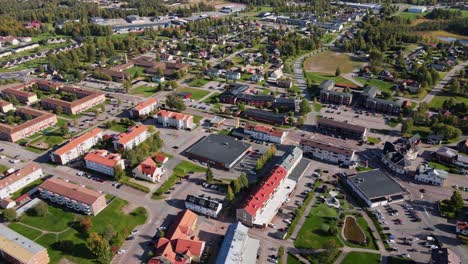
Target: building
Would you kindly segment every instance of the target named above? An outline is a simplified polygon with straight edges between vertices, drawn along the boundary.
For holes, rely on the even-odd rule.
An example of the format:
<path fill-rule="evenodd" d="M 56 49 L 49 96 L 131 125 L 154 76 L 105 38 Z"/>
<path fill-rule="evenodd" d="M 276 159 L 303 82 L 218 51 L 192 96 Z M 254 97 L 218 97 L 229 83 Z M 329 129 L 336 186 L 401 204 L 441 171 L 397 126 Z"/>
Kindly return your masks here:
<path fill-rule="evenodd" d="M 143 125 L 137 125 L 132 127 L 128 128 L 128 132 L 122 133 L 114 137 L 113 143 L 114 147 L 114 149 L 118 150 L 122 149 L 124 150 L 128 150 L 133 148 L 137 146 L 143 142 L 149 137 L 152 135 L 148 132 L 148 130 L 147 126 Z"/>
<path fill-rule="evenodd" d="M 138 118 L 142 116 L 146 116 L 153 112 L 153 111 L 157 110 L 157 102 L 156 98 L 152 97 L 144 101 L 139 103 L 130 110 L 130 116 L 133 118 Z"/>
<path fill-rule="evenodd" d="M 178 214 L 176 218 L 168 229 L 164 237 L 160 237 L 156 245 L 155 257 L 150 260 L 147 264 L 157 264 L 178 263 L 182 264 L 189 263 L 193 261 L 199 261 L 205 248 L 205 242 L 198 239 L 198 237 L 194 235 L 198 218 L 196 214 L 191 211 L 186 209 Z"/>
<path fill-rule="evenodd" d="M 347 123 L 343 122 L 336 121 L 320 117 L 317 118 L 318 131 L 323 134 L 344 139 L 365 140 L 367 136 L 367 128 L 360 126 Z"/>
<path fill-rule="evenodd" d="M 283 113 L 278 113 L 270 111 L 259 109 L 247 109 L 243 112 L 243 116 L 248 119 L 266 123 L 274 125 L 283 125 L 287 124 L 287 121 L 288 115 Z"/>
<path fill-rule="evenodd" d="M 354 192 L 355 195 L 359 197 L 370 207 L 381 206 L 392 203 L 400 202 L 406 199 L 407 191 L 394 180 L 384 172 L 378 169 L 367 171 L 348 176 L 344 173 L 339 175 L 339 180 Z"/>
<path fill-rule="evenodd" d="M 435 249 L 432 249 L 431 253 L 431 257 L 428 263 L 431 264 L 462 264 L 462 262 L 459 256 L 454 253 L 454 252 L 447 248 L 439 248 Z"/>
<path fill-rule="evenodd" d="M 101 141 L 103 136 L 102 129 L 98 128 L 94 128 L 94 129 L 78 137 L 69 140 L 69 142 L 53 152 L 51 155 L 51 160 L 56 163 L 61 165 L 65 165 L 71 161 L 75 160 L 85 154 L 94 146 Z"/>
<path fill-rule="evenodd" d="M 210 121 L 210 126 L 218 128 L 222 126 L 224 123 L 226 119 L 222 117 L 218 116 L 214 116 L 216 117 L 211 120 Z"/>
<path fill-rule="evenodd" d="M 91 170 L 93 170 L 107 175 L 114 176 L 115 170 L 118 166 L 122 169 L 125 168 L 124 164 L 124 160 L 122 159 L 120 154 L 116 153 L 110 153 L 106 150 L 93 150 L 87 154 L 84 158 L 85 163 L 85 167 Z"/>
<path fill-rule="evenodd" d="M 227 71 L 225 74 L 226 79 L 231 80 L 240 80 L 241 76 L 241 73 L 240 72 L 232 71 Z"/>
<path fill-rule="evenodd" d="M 107 205 L 106 201 L 105 194 L 87 188 L 58 178 L 51 178 L 39 185 L 38 190 L 41 198 L 45 199 L 57 204 L 62 205 L 87 215 L 96 215 L 104 209 Z"/>
<path fill-rule="evenodd" d="M 191 115 L 175 112 L 164 110 L 160 110 L 157 114 L 157 122 L 161 124 L 165 127 L 174 127 L 178 129 L 193 129 L 196 125 L 193 120 L 193 116 Z"/>
<path fill-rule="evenodd" d="M 456 227 L 456 233 L 459 234 L 466 236 L 468 236 L 468 222 L 458 221 L 457 220 Z"/>
<path fill-rule="evenodd" d="M 468 154 L 468 139 L 467 139 L 460 141 L 457 145 L 457 149 L 461 152 L 467 154 Z"/>
<path fill-rule="evenodd" d="M 243 159 L 247 152 L 251 150 L 251 145 L 245 142 L 239 141 L 232 137 L 223 135 L 210 134 L 194 144 L 186 150 L 186 155 L 191 159 L 199 160 L 203 164 L 212 167 L 222 168 L 228 170 L 232 168 Z"/>
<path fill-rule="evenodd" d="M 423 164 L 418 167 L 417 173 L 415 177 L 415 180 L 421 182 L 433 185 L 440 186 L 444 186 L 444 183 L 448 176 L 448 174 L 446 171 L 432 168 L 430 167 L 426 164 Z"/>
<path fill-rule="evenodd" d="M 217 218 L 222 209 L 222 202 L 217 201 L 208 197 L 193 195 L 188 195 L 186 198 L 185 203 L 185 207 L 190 210 L 210 217 Z"/>
<path fill-rule="evenodd" d="M 57 119 L 56 115 L 51 113 L 27 107 L 17 107 L 16 113 L 26 117 L 27 116 L 33 118 L 18 125 L 13 126 L 1 123 L 0 124 L 0 139 L 8 141 L 15 142 L 23 138 L 29 137 L 35 133 L 43 130 L 49 127 L 53 126 L 57 123 Z"/>
<path fill-rule="evenodd" d="M 15 108 L 12 103 L 0 99 L 0 112 L 2 113 L 6 113 L 10 111 L 14 111 L 15 109 Z"/>
<path fill-rule="evenodd" d="M 0 230 L 0 259 L 4 260 L 8 263 L 41 264 L 48 264 L 50 261 L 47 250 L 46 248 L 27 238 L 5 226 L 3 224 Z"/>
<path fill-rule="evenodd" d="M 76 87 L 68 86 L 63 86 L 58 89 L 59 92 L 62 92 L 76 95 L 77 100 L 72 101 L 68 101 L 60 99 L 50 97 L 41 99 L 41 106 L 45 109 L 51 109 L 56 111 L 58 107 L 61 107 L 63 112 L 64 113 L 73 115 L 78 114 L 105 102 L 105 97 L 104 93 L 92 90 L 89 90 Z M 53 90 L 57 88 L 48 88 Z"/>
<path fill-rule="evenodd" d="M 385 142 L 383 150 L 383 154 L 381 159 L 383 163 L 387 165 L 389 169 L 399 174 L 407 174 L 412 163 L 411 161 L 416 159 L 420 150 L 415 141 L 412 144 L 409 140 L 404 139 L 393 143 L 389 142 Z"/>
<path fill-rule="evenodd" d="M 427 7 L 423 6 L 412 6 L 407 9 L 407 12 L 412 13 L 423 13 L 427 11 Z"/>
<path fill-rule="evenodd" d="M 36 103 L 38 100 L 38 98 L 36 94 L 28 91 L 25 91 L 25 89 L 29 88 L 35 83 L 33 82 L 30 82 L 26 83 L 22 83 L 2 90 L 1 93 L 4 98 L 13 97 L 17 99 L 20 102 L 24 104 L 29 105 Z"/>
<path fill-rule="evenodd" d="M 131 75 L 129 73 L 125 72 L 122 71 L 122 72 L 114 70 L 108 69 L 101 69 L 100 72 L 111 77 L 113 81 L 120 82 L 124 82 L 125 80 L 129 80 L 131 79 Z"/>
<path fill-rule="evenodd" d="M 253 138 L 259 140 L 271 142 L 281 144 L 285 140 L 287 132 L 279 129 L 274 128 L 270 126 L 261 125 L 257 125 L 246 123 L 244 126 L 244 133 L 251 136 Z"/>
<path fill-rule="evenodd" d="M 2 199 L 9 198 L 12 194 L 40 178 L 43 176 L 43 172 L 39 164 L 35 163 L 30 163 L 22 168 L 11 173 L 7 173 L 4 177 L 0 179 L 0 200 Z"/>
<path fill-rule="evenodd" d="M 335 144 L 322 141 L 324 140 L 314 139 L 307 139 L 303 138 L 300 142 L 300 146 L 305 154 L 307 154 L 312 157 L 324 161 L 339 164 L 345 166 L 353 166 L 357 160 L 357 156 L 355 154 L 355 150 L 345 147 L 345 142 L 341 142 L 344 144 Z"/>
<path fill-rule="evenodd" d="M 398 115 L 401 110 L 401 104 L 388 100 L 381 99 L 375 98 L 377 94 L 378 89 L 374 86 L 369 86 L 364 89 L 359 97 L 359 104 L 369 110 L 394 115 Z"/>
<path fill-rule="evenodd" d="M 150 157 L 147 158 L 147 159 L 141 162 L 138 166 L 133 169 L 133 177 L 138 178 L 152 182 L 159 182 L 161 177 L 164 173 L 165 171 L 162 166 L 163 165 L 159 165 Z"/>
<path fill-rule="evenodd" d="M 249 237 L 248 232 L 248 228 L 241 223 L 237 222 L 229 225 L 218 253 L 216 260 L 216 264 L 257 264 L 257 259 L 258 253 L 260 246 L 260 241 L 256 239 Z"/>
<path fill-rule="evenodd" d="M 280 166 L 286 170 L 288 175 L 294 170 L 301 160 L 303 156 L 303 152 L 299 147 L 291 145 L 279 145 L 277 149 L 277 153 L 282 153 L 282 154 L 281 158 L 277 161 L 276 165 Z"/>
<path fill-rule="evenodd" d="M 343 92 L 335 91 L 335 82 L 331 80 L 325 80 L 319 85 L 320 91 L 320 102 L 324 103 L 328 103 L 340 105 L 351 105 L 352 99 L 352 94 Z"/>
<path fill-rule="evenodd" d="M 442 147 L 440 147 L 434 154 L 435 158 L 440 161 L 452 164 L 458 167 L 463 169 L 467 169 L 468 167 L 468 157 L 463 155 L 459 154 L 457 150 L 452 149 L 445 146 Z"/>

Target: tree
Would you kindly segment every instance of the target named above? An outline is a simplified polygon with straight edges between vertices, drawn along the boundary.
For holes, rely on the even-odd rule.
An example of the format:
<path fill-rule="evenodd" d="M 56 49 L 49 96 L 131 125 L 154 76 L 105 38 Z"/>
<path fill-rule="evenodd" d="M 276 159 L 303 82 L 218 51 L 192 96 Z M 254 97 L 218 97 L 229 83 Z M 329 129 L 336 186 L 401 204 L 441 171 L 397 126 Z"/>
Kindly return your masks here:
<path fill-rule="evenodd" d="M 411 118 L 408 118 L 408 119 L 402 122 L 402 126 L 401 130 L 402 134 L 404 134 L 408 133 L 412 130 L 414 126 L 413 121 Z"/>
<path fill-rule="evenodd" d="M 74 247 L 74 242 L 71 240 L 60 240 L 54 244 L 55 247 L 60 250 L 66 252 L 71 252 Z"/>
<path fill-rule="evenodd" d="M 63 112 L 63 107 L 61 106 L 57 106 L 55 110 L 55 111 L 57 115 L 61 115 Z"/>
<path fill-rule="evenodd" d="M 341 75 L 341 72 L 340 67 L 337 67 L 335 72 L 335 76 L 337 76 L 337 77 Z"/>
<path fill-rule="evenodd" d="M 125 88 L 126 93 L 129 93 L 129 91 L 131 88 L 132 84 L 130 80 L 124 80 L 123 84 L 124 90 Z"/>
<path fill-rule="evenodd" d="M 303 123 L 305 122 L 303 117 L 298 117 L 297 120 L 296 124 L 299 128 L 300 127 L 305 124 Z"/>
<path fill-rule="evenodd" d="M 208 167 L 206 171 L 206 181 L 209 183 L 213 182 L 214 178 L 213 173 L 210 167 Z"/>
<path fill-rule="evenodd" d="M 186 110 L 186 106 L 182 100 L 182 99 L 179 98 L 173 95 L 168 95 L 166 99 L 166 103 L 167 107 L 175 109 L 180 112 Z"/>
<path fill-rule="evenodd" d="M 227 188 L 227 192 L 226 199 L 230 202 L 232 202 L 234 199 L 234 194 L 232 189 L 230 185 L 229 184 Z"/>
<path fill-rule="evenodd" d="M 238 179 L 234 179 L 236 180 L 231 181 L 231 183 L 234 193 L 236 193 L 236 194 L 240 192 L 241 188 L 241 186 Z"/>
<path fill-rule="evenodd" d="M 304 98 L 300 103 L 300 114 L 302 114 L 303 115 L 308 113 L 311 112 L 312 109 L 308 100 Z"/>
<path fill-rule="evenodd" d="M 450 86 L 450 92 L 453 94 L 459 94 L 460 92 L 460 85 L 459 81 L 455 79 L 455 81 L 454 79 Z"/>
<path fill-rule="evenodd" d="M 111 261 L 112 255 L 111 249 L 108 241 L 106 240 L 101 236 L 94 232 L 92 233 L 91 233 L 87 240 L 87 244 L 89 249 L 92 253 L 97 259 L 100 263 L 107 263 Z"/>
<path fill-rule="evenodd" d="M 11 222 L 17 219 L 17 213 L 15 209 L 13 208 L 8 208 L 3 211 L 3 217 L 7 222 Z"/>
<path fill-rule="evenodd" d="M 247 188 L 249 185 L 249 181 L 247 175 L 245 173 L 241 173 L 240 178 L 239 176 L 239 181 L 241 185 L 242 188 Z"/>
<path fill-rule="evenodd" d="M 172 90 L 173 89 L 174 90 L 175 89 L 179 86 L 178 85 L 177 81 L 173 80 L 172 79 L 169 83 L 169 84 Z"/>
<path fill-rule="evenodd" d="M 62 136 L 66 136 L 69 135 L 70 131 L 68 125 L 66 124 L 64 124 L 60 126 L 60 133 Z"/>
<path fill-rule="evenodd" d="M 450 198 L 451 205 L 452 205 L 455 211 L 456 212 L 460 211 L 463 207 L 464 206 L 464 202 L 463 198 L 459 192 L 455 190 Z"/>
<path fill-rule="evenodd" d="M 108 224 L 105 228 L 102 235 L 104 239 L 105 239 L 110 242 L 114 237 L 116 234 L 116 233 L 111 224 Z"/>
<path fill-rule="evenodd" d="M 243 103 L 239 103 L 238 106 L 237 104 L 239 111 L 245 111 L 246 108 L 245 103 L 241 102 Z"/>
<path fill-rule="evenodd" d="M 117 181 L 119 181 L 125 176 L 125 172 L 122 168 L 121 166 L 117 165 L 116 165 L 114 169 L 114 176 Z"/>
<path fill-rule="evenodd" d="M 87 233 L 92 227 L 93 226 L 91 218 L 86 216 L 80 219 L 79 224 L 80 228 L 82 231 Z"/>
<path fill-rule="evenodd" d="M 383 59 L 383 55 L 380 51 L 376 50 L 371 50 L 369 54 L 369 58 L 371 63 L 374 65 L 379 65 L 381 64 Z"/>
<path fill-rule="evenodd" d="M 32 210 L 32 214 L 35 216 L 43 217 L 47 215 L 48 213 L 48 205 L 44 202 L 40 201 L 35 207 L 30 210 Z"/>

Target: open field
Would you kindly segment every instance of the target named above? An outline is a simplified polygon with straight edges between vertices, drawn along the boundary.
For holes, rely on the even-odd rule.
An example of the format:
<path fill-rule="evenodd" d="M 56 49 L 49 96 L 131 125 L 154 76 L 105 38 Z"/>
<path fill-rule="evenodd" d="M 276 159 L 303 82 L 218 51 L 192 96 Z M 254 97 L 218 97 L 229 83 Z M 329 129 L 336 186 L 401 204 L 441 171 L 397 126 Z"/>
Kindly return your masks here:
<path fill-rule="evenodd" d="M 378 88 L 381 92 L 385 91 L 391 93 L 392 91 L 392 87 L 396 85 L 395 84 L 391 82 L 386 82 L 381 80 L 375 79 L 371 79 L 369 80 L 365 78 L 360 77 L 356 77 L 355 79 L 364 85 L 367 84 L 370 86 L 374 86 Z"/>
<path fill-rule="evenodd" d="M 433 98 L 429 104 L 429 107 L 433 109 L 441 109 L 443 105 L 444 101 L 448 100 L 451 98 L 453 98 L 454 99 L 456 103 L 462 103 L 468 104 L 468 99 L 467 97 L 459 96 L 452 96 L 447 94 L 443 94 L 441 95 L 437 95 Z"/>
<path fill-rule="evenodd" d="M 347 73 L 352 72 L 354 68 L 358 67 L 364 63 L 359 61 L 355 58 L 348 55 L 344 53 L 331 51 L 325 51 L 307 58 L 304 62 L 304 67 L 305 71 L 325 73 L 334 75 L 337 67 L 339 66 L 342 73 Z"/>
<path fill-rule="evenodd" d="M 404 11 L 399 13 L 398 12 L 398 16 L 408 19 L 412 20 L 415 19 L 419 18 L 423 18 L 428 12 L 422 13 L 412 13 Z"/>
<path fill-rule="evenodd" d="M 141 85 L 143 86 L 139 86 L 130 90 L 130 94 L 139 94 L 145 97 L 149 97 L 158 91 L 158 87 L 156 86 L 151 86 Z"/>
<path fill-rule="evenodd" d="M 333 74 L 329 74 L 314 72 L 306 72 L 305 75 L 306 79 L 311 81 L 314 84 L 318 85 L 322 82 L 326 80 L 333 80 L 338 83 L 342 83 L 347 84 L 354 85 L 354 83 L 340 76 L 337 77 Z"/>
<path fill-rule="evenodd" d="M 199 100 L 209 94 L 209 92 L 204 90 L 192 88 L 181 88 L 183 89 L 179 89 L 178 92 L 187 92 L 192 94 L 192 95 L 191 99 L 195 100 Z"/>
<path fill-rule="evenodd" d="M 188 85 L 197 87 L 201 87 L 207 84 L 210 80 L 209 80 L 205 78 L 197 78 L 199 79 L 195 79 L 188 83 Z"/>
<path fill-rule="evenodd" d="M 357 263 L 362 264 L 379 264 L 380 262 L 380 255 L 378 254 L 369 253 L 357 252 L 350 252 L 345 258 L 341 264 L 353 264 Z"/>
<path fill-rule="evenodd" d="M 461 39 L 468 39 L 468 36 L 461 35 L 448 32 L 449 31 L 439 30 L 434 30 L 432 31 L 415 31 L 414 33 L 430 40 L 432 39 L 436 39 L 438 37 L 447 37 Z"/>

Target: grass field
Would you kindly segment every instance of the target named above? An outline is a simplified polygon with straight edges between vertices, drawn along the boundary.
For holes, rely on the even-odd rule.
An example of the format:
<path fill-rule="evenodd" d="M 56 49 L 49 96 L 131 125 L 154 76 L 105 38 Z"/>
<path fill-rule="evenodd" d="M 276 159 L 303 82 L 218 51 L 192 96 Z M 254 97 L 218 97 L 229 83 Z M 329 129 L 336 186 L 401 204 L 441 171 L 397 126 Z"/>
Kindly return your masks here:
<path fill-rule="evenodd" d="M 138 76 L 142 76 L 144 73 L 145 68 L 137 66 L 134 66 L 125 71 L 128 73 L 133 77 L 136 73 Z"/>
<path fill-rule="evenodd" d="M 5 166 L 0 164 L 0 174 L 4 173 L 7 169 L 8 171 L 8 167 Z"/>
<path fill-rule="evenodd" d="M 187 161 L 182 161 L 174 168 L 173 173 L 154 193 L 152 197 L 154 199 L 164 199 L 164 193 L 168 191 L 175 183 L 190 172 L 204 172 L 207 170 L 206 169 L 194 163 Z"/>
<path fill-rule="evenodd" d="M 48 214 L 44 217 L 36 216 L 30 216 L 26 214 L 22 217 L 21 222 L 30 226 L 46 231 L 58 232 L 63 230 L 72 225 L 75 219 L 75 215 L 73 213 L 65 212 L 60 208 L 49 206 Z"/>
<path fill-rule="evenodd" d="M 327 205 L 322 203 L 317 206 L 313 207 L 311 211 L 303 225 L 300 230 L 294 242 L 295 247 L 300 248 L 315 249 L 319 249 L 324 247 L 324 245 L 330 242 L 335 243 L 339 246 L 341 244 L 337 237 L 338 236 L 328 234 L 330 219 L 338 216 L 337 210 L 333 208 L 328 207 Z"/>
<path fill-rule="evenodd" d="M 443 170 L 448 171 L 451 169 L 447 166 L 441 163 L 431 161 L 430 163 L 429 161 L 429 166 L 435 169 Z"/>
<path fill-rule="evenodd" d="M 220 93 L 215 93 L 213 94 L 209 97 L 204 100 L 204 103 L 210 103 L 212 104 L 219 103 L 219 99 Z"/>
<path fill-rule="evenodd" d="M 375 79 L 368 80 L 364 78 L 360 77 L 356 77 L 355 79 L 364 85 L 367 84 L 370 86 L 374 86 L 378 88 L 381 91 L 385 91 L 391 93 L 392 91 L 392 87 L 396 85 L 395 84 L 391 82 L 386 82 L 381 80 Z"/>
<path fill-rule="evenodd" d="M 39 185 L 46 179 L 43 178 L 41 178 L 36 180 L 19 190 L 13 193 L 10 198 L 14 200 L 15 199 L 28 192 Z"/>
<path fill-rule="evenodd" d="M 441 30 L 434 30 L 432 31 L 419 31 L 413 32 L 417 35 L 421 36 L 425 38 L 431 39 L 435 39 L 438 37 L 447 37 L 461 39 L 468 39 L 468 36 L 461 35 L 452 33 L 447 31 Z"/>
<path fill-rule="evenodd" d="M 117 123 L 113 125 L 108 129 L 115 131 L 116 132 L 124 133 L 122 132 L 127 132 L 128 126 L 120 123 Z"/>
<path fill-rule="evenodd" d="M 289 253 L 288 252 L 287 259 L 287 264 L 302 264 L 302 263 L 298 258 L 293 255 Z"/>
<path fill-rule="evenodd" d="M 376 144 L 380 143 L 380 140 L 378 138 L 372 137 L 367 137 L 367 142 L 370 144 Z"/>
<path fill-rule="evenodd" d="M 398 16 L 408 19 L 412 20 L 418 18 L 423 18 L 425 14 L 428 14 L 426 13 L 414 13 L 404 12 L 400 12 L 398 15 Z"/>
<path fill-rule="evenodd" d="M 139 94 L 145 97 L 149 97 L 153 95 L 154 93 L 158 92 L 158 87 L 156 86 L 150 86 L 142 85 L 130 90 L 130 94 Z"/>
<path fill-rule="evenodd" d="M 322 82 L 326 80 L 332 80 L 338 83 L 342 83 L 347 84 L 354 85 L 354 83 L 340 76 L 337 77 L 333 74 L 328 74 L 316 72 L 307 72 L 305 73 L 305 77 L 308 81 L 309 80 L 314 84 L 318 85 Z"/>
<path fill-rule="evenodd" d="M 304 67 L 305 71 L 314 72 L 318 72 L 330 74 L 334 75 L 337 67 L 339 66 L 342 73 L 347 73 L 352 72 L 354 68 L 359 67 L 363 63 L 344 53 L 331 51 L 325 51 L 315 55 L 311 56 L 304 61 Z"/>
<path fill-rule="evenodd" d="M 210 80 L 203 78 L 198 78 L 193 80 L 189 83 L 187 84 L 190 86 L 201 87 L 207 84 Z"/>
<path fill-rule="evenodd" d="M 192 94 L 192 95 L 191 99 L 195 100 L 199 100 L 206 96 L 210 93 L 209 91 L 201 90 L 202 89 L 188 88 L 181 88 L 183 89 L 179 89 L 178 92 L 188 92 Z"/>
<path fill-rule="evenodd" d="M 42 233 L 42 232 L 22 225 L 18 223 L 13 222 L 8 226 L 9 228 L 14 230 L 20 234 L 33 240 L 34 240 L 39 237 Z"/>
<path fill-rule="evenodd" d="M 462 102 L 466 104 L 468 104 L 468 97 L 458 96 L 451 96 L 447 94 L 442 94 L 444 95 L 438 95 L 434 96 L 434 97 L 429 104 L 429 107 L 433 109 L 441 109 L 443 105 L 444 101 L 448 100 L 451 98 L 453 98 L 457 104 Z"/>
<path fill-rule="evenodd" d="M 357 252 L 350 252 L 341 263 L 342 264 L 354 264 L 358 263 L 361 264 L 379 264 L 380 262 L 380 255 L 378 254 L 369 253 Z"/>

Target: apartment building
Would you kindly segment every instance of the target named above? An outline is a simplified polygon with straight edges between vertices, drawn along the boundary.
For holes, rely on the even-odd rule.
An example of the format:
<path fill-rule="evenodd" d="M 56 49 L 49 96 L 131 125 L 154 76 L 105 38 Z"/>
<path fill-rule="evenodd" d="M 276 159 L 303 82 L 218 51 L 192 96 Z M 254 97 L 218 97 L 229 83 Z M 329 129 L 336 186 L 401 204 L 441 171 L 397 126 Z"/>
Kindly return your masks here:
<path fill-rule="evenodd" d="M 163 167 L 155 162 L 151 157 L 148 157 L 147 159 L 141 162 L 138 166 L 134 168 L 132 172 L 134 177 L 138 178 L 152 182 L 159 182 L 162 175 L 163 175 L 165 171 Z"/>
<path fill-rule="evenodd" d="M 375 98 L 377 94 L 378 89 L 373 86 L 367 86 L 363 91 L 359 97 L 360 104 L 369 110 L 388 114 L 397 115 L 401 112 L 401 104 L 388 100 L 381 99 Z"/>
<path fill-rule="evenodd" d="M 135 107 L 132 108 L 130 112 L 130 116 L 133 118 L 138 118 L 145 115 L 149 115 L 149 114 L 157 109 L 157 102 L 156 98 L 153 97 L 143 102 L 138 103 Z"/>
<path fill-rule="evenodd" d="M 283 130 L 277 129 L 270 126 L 262 125 L 257 125 L 246 123 L 244 126 L 244 133 L 251 136 L 253 138 L 259 140 L 271 142 L 281 144 L 285 140 L 287 132 Z"/>
<path fill-rule="evenodd" d="M 87 215 L 96 215 L 106 207 L 106 201 L 105 194 L 87 188 L 58 178 L 51 178 L 42 183 L 38 188 L 39 193 L 42 198 L 77 211 Z"/>
<path fill-rule="evenodd" d="M 318 131 L 323 134 L 345 139 L 364 140 L 367 136 L 367 128 L 360 126 L 328 119 L 319 117 L 317 120 Z"/>
<path fill-rule="evenodd" d="M 415 180 L 420 182 L 438 186 L 444 186 L 445 180 L 446 180 L 448 176 L 448 172 L 447 172 L 443 170 L 435 169 L 430 167 L 426 164 L 423 164 L 418 167 L 417 173 L 415 176 Z"/>
<path fill-rule="evenodd" d="M 189 115 L 170 111 L 164 110 L 160 110 L 157 114 L 157 122 L 161 124 L 165 127 L 174 127 L 178 129 L 193 129 L 195 126 L 192 115 Z"/>
<path fill-rule="evenodd" d="M 50 259 L 46 248 L 27 238 L 7 227 L 2 225 L 0 229 L 0 259 L 6 261 L 6 263 L 10 263 L 33 264 L 48 264 L 50 261 Z"/>
<path fill-rule="evenodd" d="M 65 86 L 58 88 L 60 92 L 61 91 L 69 93 L 76 95 L 78 99 L 71 102 L 63 100 L 50 97 L 51 98 L 43 98 L 41 101 L 41 106 L 45 109 L 49 109 L 56 110 L 59 105 L 64 113 L 73 115 L 78 114 L 89 109 L 105 102 L 105 97 L 104 93 L 96 91 L 84 89 L 76 87 L 68 86 Z"/>
<path fill-rule="evenodd" d="M 58 149 L 54 151 L 51 155 L 51 160 L 57 164 L 64 165 L 76 159 L 85 154 L 94 146 L 100 141 L 101 141 L 103 136 L 102 129 L 98 128 L 94 128 L 94 129 L 78 137 L 72 139 L 67 143 Z"/>
<path fill-rule="evenodd" d="M 35 163 L 30 163 L 22 168 L 15 171 L 9 174 L 5 175 L 5 177 L 0 180 L 0 200 L 3 199 L 8 198 L 14 193 L 19 190 L 43 176 L 43 172 L 39 164 Z"/>
<path fill-rule="evenodd" d="M 331 80 L 325 80 L 319 85 L 320 91 L 320 102 L 324 103 L 328 103 L 340 105 L 350 105 L 352 101 L 352 94 L 343 92 L 335 91 L 335 82 Z"/>
<path fill-rule="evenodd" d="M 248 232 L 248 228 L 240 223 L 241 222 L 237 222 L 229 225 L 222 243 L 218 252 L 218 255 L 216 259 L 216 264 L 253 264 L 257 263 L 257 258 L 259 253 L 260 245 L 260 240 L 249 237 Z"/>
<path fill-rule="evenodd" d="M 0 112 L 3 113 L 7 113 L 7 112 L 15 110 L 15 108 L 12 103 L 0 99 Z"/>
<path fill-rule="evenodd" d="M 29 83 L 24 83 L 18 84 L 14 86 L 6 88 L 1 91 L 3 97 L 5 98 L 9 97 L 13 97 L 17 99 L 20 102 L 24 104 L 29 105 L 36 103 L 38 100 L 38 98 L 36 94 L 31 92 L 25 91 L 25 89 L 30 87 L 36 82 L 27 82 Z"/>
<path fill-rule="evenodd" d="M 186 198 L 185 203 L 185 207 L 190 210 L 207 216 L 217 218 L 219 214 L 222 209 L 222 202 L 217 201 L 208 197 L 193 195 L 188 195 Z"/>
<path fill-rule="evenodd" d="M 244 117 L 250 120 L 253 120 L 270 124 L 275 125 L 284 125 L 288 123 L 287 119 L 289 115 L 282 113 L 276 113 L 276 112 L 259 109 L 247 109 L 242 113 Z"/>
<path fill-rule="evenodd" d="M 115 149 L 118 150 L 122 149 L 124 150 L 128 150 L 133 148 L 137 146 L 143 142 L 149 137 L 152 135 L 148 132 L 148 130 L 147 126 L 143 125 L 135 125 L 137 126 L 130 127 L 126 133 L 122 133 L 114 137 L 113 144 Z"/>
<path fill-rule="evenodd" d="M 27 115 L 32 117 L 33 119 L 27 121 L 18 125 L 13 126 L 6 124 L 0 123 L 0 139 L 8 141 L 15 142 L 20 139 L 28 137 L 39 131 L 43 130 L 57 123 L 57 118 L 55 114 L 50 113 L 43 111 L 27 107 L 18 107 L 16 111 L 18 113 L 21 115 Z"/>
<path fill-rule="evenodd" d="M 114 176 L 115 170 L 118 167 L 125 169 L 124 161 L 121 157 L 121 155 L 117 153 L 111 153 L 106 150 L 93 150 L 84 157 L 86 169 L 87 168 L 107 175 Z"/>
<path fill-rule="evenodd" d="M 342 145 L 333 144 L 316 139 L 306 139 L 302 138 L 300 142 L 300 147 L 303 149 L 304 153 L 309 155 L 317 159 L 324 161 L 338 164 L 346 166 L 352 166 L 356 162 L 357 158 L 355 151 Z"/>

